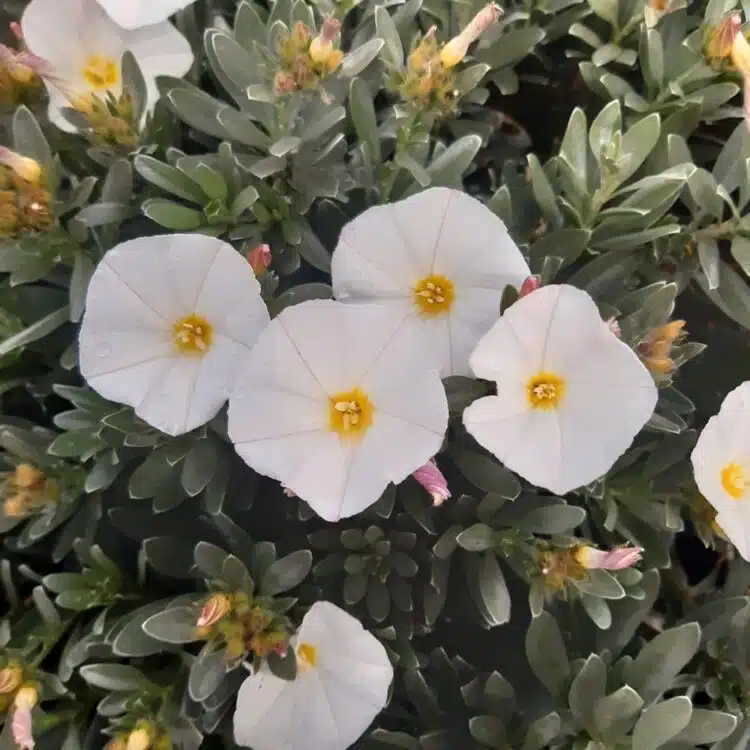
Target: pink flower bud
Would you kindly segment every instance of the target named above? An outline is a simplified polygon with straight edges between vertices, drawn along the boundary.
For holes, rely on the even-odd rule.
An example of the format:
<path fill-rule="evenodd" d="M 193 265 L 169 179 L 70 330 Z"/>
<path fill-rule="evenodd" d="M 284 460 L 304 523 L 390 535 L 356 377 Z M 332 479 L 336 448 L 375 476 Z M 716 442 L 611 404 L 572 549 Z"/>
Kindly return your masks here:
<path fill-rule="evenodd" d="M 585 568 L 590 569 L 600 569 L 612 571 L 622 570 L 631 567 L 640 561 L 643 549 L 635 547 L 621 547 L 609 551 L 597 549 L 583 545 L 575 548 L 573 554 L 577 562 Z"/>
<path fill-rule="evenodd" d="M 412 475 L 424 488 L 433 497 L 433 506 L 439 506 L 447 499 L 451 497 L 446 480 L 437 466 L 434 459 L 430 459 L 427 463 L 415 471 Z"/>
<path fill-rule="evenodd" d="M 267 270 L 270 265 L 272 257 L 271 251 L 269 245 L 265 244 L 260 244 L 248 253 L 246 257 L 254 272 L 258 276 L 262 275 Z"/>
<path fill-rule="evenodd" d="M 609 329 L 617 338 L 621 338 L 621 334 L 622 335 L 620 326 L 616 318 L 612 317 L 607 320 L 606 322 Z"/>
<path fill-rule="evenodd" d="M 526 278 L 522 284 L 519 293 L 519 299 L 527 296 L 538 289 L 541 285 L 541 281 L 539 277 L 533 275 Z"/>
<path fill-rule="evenodd" d="M 284 495 L 289 498 L 293 498 L 297 497 L 296 493 L 292 490 L 286 486 L 282 485 L 282 490 Z"/>
<path fill-rule="evenodd" d="M 11 733 L 14 741 L 21 750 L 33 750 L 34 746 L 34 742 L 32 728 L 32 709 L 36 704 L 38 695 L 35 688 L 27 686 L 21 689 L 17 695 L 14 701 L 11 723 Z"/>
<path fill-rule="evenodd" d="M 24 37 L 21 27 L 19 23 L 14 21 L 9 24 L 9 28 L 14 37 L 19 41 L 23 41 Z"/>

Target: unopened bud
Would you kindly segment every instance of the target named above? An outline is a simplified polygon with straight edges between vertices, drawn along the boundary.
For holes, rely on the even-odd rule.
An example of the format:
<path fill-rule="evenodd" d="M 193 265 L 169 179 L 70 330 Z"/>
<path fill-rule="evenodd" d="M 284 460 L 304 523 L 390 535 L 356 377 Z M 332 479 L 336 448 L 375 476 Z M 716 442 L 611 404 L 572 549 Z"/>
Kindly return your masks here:
<path fill-rule="evenodd" d="M 6 695 L 15 691 L 20 686 L 23 676 L 23 670 L 16 664 L 9 664 L 0 671 L 0 694 Z"/>
<path fill-rule="evenodd" d="M 462 32 L 447 43 L 440 53 L 440 60 L 445 68 L 451 68 L 463 60 L 467 53 L 469 46 L 479 38 L 490 26 L 496 22 L 499 16 L 500 10 L 494 3 L 490 3 L 475 16 Z"/>
<path fill-rule="evenodd" d="M 621 328 L 618 321 L 615 317 L 610 317 L 606 322 L 608 328 L 617 338 L 621 338 L 622 334 Z"/>
<path fill-rule="evenodd" d="M 326 18 L 323 22 L 320 32 L 311 42 L 309 50 L 309 55 L 314 63 L 328 66 L 332 56 L 340 54 L 333 48 L 333 42 L 336 38 L 340 30 L 340 23 L 337 19 L 331 18 Z"/>
<path fill-rule="evenodd" d="M 14 700 L 11 722 L 11 733 L 14 741 L 20 750 L 33 750 L 34 744 L 32 725 L 32 710 L 38 699 L 38 693 L 35 687 L 28 685 L 20 689 Z"/>
<path fill-rule="evenodd" d="M 42 171 L 40 165 L 34 160 L 30 158 L 22 156 L 4 147 L 0 147 L 0 164 L 4 165 L 10 168 L 18 177 L 27 182 L 35 185 L 40 183 L 42 179 Z"/>
<path fill-rule="evenodd" d="M 538 289 L 541 285 L 541 281 L 539 277 L 533 275 L 526 278 L 521 285 L 519 292 L 519 299 L 527 296 Z"/>
<path fill-rule="evenodd" d="M 612 571 L 622 570 L 631 567 L 641 560 L 643 549 L 635 547 L 626 547 L 618 548 L 608 551 L 599 550 L 585 545 L 581 545 L 574 549 L 573 555 L 576 561 L 586 569 L 600 569 Z"/>
<path fill-rule="evenodd" d="M 451 496 L 446 479 L 435 463 L 434 459 L 430 459 L 428 462 L 416 470 L 412 475 L 416 480 L 432 497 L 434 506 L 438 506 Z"/>
<path fill-rule="evenodd" d="M 128 736 L 126 747 L 126 750 L 148 750 L 151 746 L 151 734 L 146 727 L 140 727 L 133 730 Z"/>
<path fill-rule="evenodd" d="M 271 263 L 272 257 L 271 251 L 269 245 L 265 244 L 260 244 L 248 253 L 246 257 L 256 276 L 260 276 L 267 270 Z"/>
<path fill-rule="evenodd" d="M 213 594 L 204 605 L 196 622 L 196 628 L 208 628 L 217 623 L 231 610 L 231 599 L 225 594 Z"/>

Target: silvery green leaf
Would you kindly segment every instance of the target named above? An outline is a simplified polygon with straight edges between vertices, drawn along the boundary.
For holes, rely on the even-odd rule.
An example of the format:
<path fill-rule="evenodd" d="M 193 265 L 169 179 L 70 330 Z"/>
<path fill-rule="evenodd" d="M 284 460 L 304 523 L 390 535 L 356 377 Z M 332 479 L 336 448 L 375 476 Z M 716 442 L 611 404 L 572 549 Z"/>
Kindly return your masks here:
<path fill-rule="evenodd" d="M 488 715 L 473 716 L 469 721 L 469 731 L 473 739 L 483 747 L 498 748 L 505 747 L 507 744 L 506 729 L 503 721 L 497 717 Z"/>
<path fill-rule="evenodd" d="M 708 284 L 703 274 L 697 274 L 695 278 L 708 297 L 722 310 L 730 317 L 745 328 L 750 330 L 750 288 L 745 280 L 741 277 L 727 264 L 721 261 L 719 269 L 719 287 L 713 290 L 709 289 Z"/>
<path fill-rule="evenodd" d="M 387 63 L 399 70 L 404 64 L 404 52 L 398 30 L 392 18 L 384 6 L 377 6 L 374 13 L 376 31 L 377 35 L 384 42 L 383 53 Z"/>
<path fill-rule="evenodd" d="M 512 66 L 527 56 L 545 37 L 545 31 L 538 27 L 529 25 L 512 29 L 504 33 L 490 46 L 478 49 L 475 55 L 479 61 L 488 65 L 494 72 L 502 68 Z"/>
<path fill-rule="evenodd" d="M 571 167 L 577 179 L 585 192 L 588 180 L 588 156 L 589 148 L 587 134 L 587 125 L 585 113 L 579 108 L 575 108 L 571 114 L 560 148 L 559 154 Z"/>
<path fill-rule="evenodd" d="M 731 248 L 731 255 L 746 275 L 750 276 L 750 239 L 738 234 L 732 239 Z"/>
<path fill-rule="evenodd" d="M 174 231 L 189 231 L 198 229 L 204 225 L 206 216 L 201 212 L 164 199 L 149 199 L 143 203 L 142 208 L 144 214 L 159 225 Z"/>
<path fill-rule="evenodd" d="M 476 571 L 479 594 L 482 600 L 486 614 L 490 619 L 491 626 L 501 625 L 509 621 L 511 614 L 511 601 L 504 575 L 495 555 L 492 551 L 486 551 L 476 563 Z"/>
<path fill-rule="evenodd" d="M 622 586 L 612 574 L 605 570 L 594 569 L 589 571 L 585 578 L 573 582 L 576 588 L 580 591 L 591 596 L 606 599 L 620 599 L 625 596 L 625 592 Z"/>
<path fill-rule="evenodd" d="M 698 243 L 698 256 L 702 271 L 705 275 L 707 285 L 709 290 L 716 290 L 719 285 L 719 269 L 720 260 L 718 244 L 715 240 L 700 240 Z"/>
<path fill-rule="evenodd" d="M 560 733 L 562 724 L 561 718 L 556 712 L 552 712 L 535 720 L 529 727 L 523 744 L 520 750 L 543 750 L 549 746 Z"/>
<path fill-rule="evenodd" d="M 676 677 L 692 658 L 698 649 L 701 631 L 697 623 L 689 623 L 662 632 L 645 645 L 634 661 L 629 666 L 626 672 L 627 682 L 647 701 L 653 700 L 670 687 Z"/>
<path fill-rule="evenodd" d="M 512 473 L 491 456 L 455 446 L 451 448 L 449 455 L 463 475 L 476 487 L 486 492 L 492 492 L 512 500 L 520 494 L 521 489 L 519 481 Z"/>
<path fill-rule="evenodd" d="M 148 95 L 146 82 L 140 67 L 134 55 L 130 50 L 126 50 L 121 60 L 122 80 L 123 90 L 129 94 L 131 101 L 133 121 L 137 123 L 141 121 L 148 102 Z"/>
<path fill-rule="evenodd" d="M 660 34 L 657 30 L 645 27 L 641 34 L 640 45 L 640 57 L 643 62 L 643 68 L 644 78 L 648 86 L 652 87 L 656 91 L 660 90 L 663 84 L 665 68 L 664 57 L 664 49 L 662 39 Z"/>
<path fill-rule="evenodd" d="M 496 533 L 488 526 L 484 524 L 475 524 L 457 535 L 456 542 L 459 546 L 471 552 L 479 552 L 492 549 L 495 543 Z"/>
<path fill-rule="evenodd" d="M 238 5 L 235 17 L 234 30 L 234 38 L 247 50 L 253 49 L 254 44 L 265 45 L 266 41 L 266 24 L 260 15 L 258 6 L 254 3 L 247 0 L 242 0 Z"/>
<path fill-rule="evenodd" d="M 134 159 L 135 170 L 145 179 L 152 184 L 174 195 L 202 206 L 206 201 L 206 197 L 199 185 L 183 172 L 172 166 L 145 154 L 138 154 Z"/>
<path fill-rule="evenodd" d="M 342 76 L 352 78 L 363 72 L 376 58 L 385 44 L 384 39 L 375 37 L 346 54 L 342 60 L 340 71 Z"/>
<path fill-rule="evenodd" d="M 594 716 L 594 722 L 597 732 L 605 742 L 613 743 L 621 741 L 634 725 L 644 704 L 643 699 L 630 686 L 625 685 L 612 693 L 597 700 L 593 706 Z"/>
<path fill-rule="evenodd" d="M 661 128 L 659 114 L 653 113 L 639 121 L 625 132 L 622 138 L 618 162 L 618 171 L 617 176 L 618 184 L 623 183 L 633 175 L 646 159 L 658 142 Z"/>
<path fill-rule="evenodd" d="M 122 664 L 99 663 L 83 665 L 79 671 L 80 675 L 88 684 L 106 691 L 136 691 L 141 690 L 148 686 L 149 682 L 145 675 L 133 666 Z"/>
<path fill-rule="evenodd" d="M 397 151 L 394 157 L 394 162 L 400 167 L 408 172 L 417 182 L 421 187 L 426 187 L 430 184 L 432 179 L 430 173 L 409 154 L 402 151 Z"/>
<path fill-rule="evenodd" d="M 666 744 L 687 727 L 690 721 L 692 712 L 692 704 L 689 698 L 682 695 L 657 704 L 645 710 L 633 729 L 633 746 L 643 750 L 656 750 Z"/>
<path fill-rule="evenodd" d="M 274 562 L 265 571 L 260 581 L 260 590 L 264 595 L 273 596 L 291 590 L 300 584 L 308 575 L 312 566 L 312 553 L 308 550 L 298 550 Z"/>
<path fill-rule="evenodd" d="M 529 533 L 553 535 L 572 532 L 577 527 L 586 519 L 586 513 L 584 509 L 579 507 L 560 503 L 532 509 L 517 525 Z"/>
<path fill-rule="evenodd" d="M 16 109 L 12 121 L 12 130 L 14 149 L 23 156 L 33 159 L 38 162 L 48 179 L 54 178 L 54 163 L 50 147 L 36 119 L 32 113 L 26 106 L 22 105 Z"/>
<path fill-rule="evenodd" d="M 604 697 L 607 684 L 607 666 L 599 655 L 591 653 L 572 681 L 568 695 L 568 703 L 574 715 L 583 725 L 591 735 L 595 735 L 594 707 L 597 701 Z"/>
<path fill-rule="evenodd" d="M 178 117 L 190 126 L 199 131 L 218 138 L 222 138 L 226 136 L 218 121 L 217 116 L 220 110 L 226 105 L 201 91 L 196 87 L 182 80 L 166 76 L 159 76 L 157 80 L 157 85 L 165 101 Z"/>
<path fill-rule="evenodd" d="M 711 744 L 722 740 L 731 735 L 737 725 L 737 716 L 724 712 L 694 707 L 688 725 L 674 738 L 674 742 L 683 742 L 695 745 Z"/>
<path fill-rule="evenodd" d="M 566 647 L 558 625 L 550 613 L 542 612 L 529 624 L 525 639 L 526 653 L 531 668 L 537 677 L 552 695 L 559 695 L 566 687 L 571 675 L 571 669 Z"/>
<path fill-rule="evenodd" d="M 350 85 L 349 96 L 348 100 L 350 113 L 357 137 L 365 152 L 369 165 L 376 165 L 380 163 L 382 157 L 378 131 L 377 120 L 371 91 L 366 82 L 359 78 L 353 78 Z"/>
<path fill-rule="evenodd" d="M 329 133 L 335 126 L 346 118 L 346 109 L 343 107 L 335 107 L 328 110 L 322 117 L 314 119 L 307 124 L 300 134 L 302 140 L 306 142 L 314 141 Z"/>
<path fill-rule="evenodd" d="M 528 154 L 527 158 L 532 191 L 537 202 L 546 219 L 555 227 L 559 227 L 564 223 L 562 215 L 556 201 L 556 197 L 555 192 L 542 166 L 537 158 L 534 154 Z"/>
<path fill-rule="evenodd" d="M 46 315 L 18 333 L 7 338 L 0 343 L 0 358 L 14 351 L 37 341 L 47 336 L 70 320 L 70 310 L 68 304 Z"/>
<path fill-rule="evenodd" d="M 432 185 L 458 188 L 462 188 L 462 177 L 473 161 L 482 144 L 482 138 L 476 135 L 466 135 L 455 141 L 429 164 L 427 169 L 432 179 Z M 411 194 L 415 191 L 407 191 L 406 195 Z"/>
<path fill-rule="evenodd" d="M 196 622 L 198 614 L 195 608 L 187 606 L 174 606 L 151 616 L 143 622 L 142 627 L 144 633 L 154 639 L 171 644 L 183 644 L 192 642 L 196 640 Z"/>
<path fill-rule="evenodd" d="M 607 104 L 599 113 L 591 124 L 589 131 L 589 145 L 597 161 L 601 160 L 602 150 L 611 144 L 614 133 L 622 130 L 622 117 L 619 99 L 614 99 Z"/>

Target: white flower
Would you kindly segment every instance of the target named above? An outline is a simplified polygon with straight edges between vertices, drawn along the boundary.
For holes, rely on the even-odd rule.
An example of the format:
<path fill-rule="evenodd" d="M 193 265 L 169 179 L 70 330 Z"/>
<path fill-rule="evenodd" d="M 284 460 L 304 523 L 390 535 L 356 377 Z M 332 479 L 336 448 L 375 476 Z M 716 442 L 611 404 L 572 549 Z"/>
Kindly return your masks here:
<path fill-rule="evenodd" d="M 171 435 L 186 433 L 213 418 L 227 400 L 237 372 L 240 356 L 246 352 L 269 321 L 269 315 L 260 296 L 260 287 L 247 261 L 228 244 L 196 233 L 141 238 L 123 243 L 108 252 L 97 267 L 88 289 L 86 309 L 79 337 L 80 370 L 91 387 L 108 399 L 132 406 L 139 417 L 161 431 Z"/>
<path fill-rule="evenodd" d="M 497 382 L 497 395 L 481 398 L 464 410 L 464 425 L 476 440 L 509 468 L 533 484 L 563 494 L 597 479 L 607 472 L 652 415 L 657 399 L 657 386 L 634 352 L 613 334 L 589 295 L 569 285 L 555 285 L 541 288 L 513 304 L 478 345 L 471 358 L 471 366 L 477 377 Z"/>
<path fill-rule="evenodd" d="M 95 0 L 31 0 L 23 14 L 21 24 L 26 43 L 33 53 L 47 61 L 54 75 L 45 79 L 50 98 L 49 117 L 61 129 L 72 132 L 76 129 L 61 115 L 61 109 L 70 106 L 69 97 L 105 96 L 108 91 L 119 97 L 122 91 L 121 58 L 128 49 L 134 56 L 143 73 L 148 93 L 147 110 L 152 109 L 159 96 L 154 79 L 160 75 L 182 76 L 191 68 L 193 57 L 189 43 L 176 28 L 167 21 L 133 31 L 123 30 L 106 14 Z M 131 0 L 114 0 L 117 4 L 127 7 Z"/>
<path fill-rule="evenodd" d="M 502 221 L 480 202 L 462 192 L 445 188 L 432 188 L 399 202 L 370 208 L 343 228 L 332 261 L 332 277 L 335 296 L 342 301 L 369 299 L 388 305 L 421 332 L 434 351 L 442 376 L 469 374 L 468 358 L 476 344 L 498 318 L 502 293 L 506 285 L 520 286 L 531 272 Z"/>
<path fill-rule="evenodd" d="M 345 305 L 329 300 L 313 300 L 285 309 L 264 331 L 241 367 L 242 377 L 230 399 L 228 433 L 239 455 L 256 471 L 276 479 L 308 503 L 324 519 L 332 521 L 359 513 L 377 500 L 390 482 L 399 483 L 430 459 L 441 446 L 448 419 L 447 399 L 437 371 L 429 369 L 429 356 L 398 313 L 378 305 Z"/>
<path fill-rule="evenodd" d="M 319 601 L 313 605 L 303 619 L 294 644 L 298 667 L 296 680 L 287 681 L 275 676 L 265 667 L 245 680 L 239 691 L 234 719 L 235 743 L 258 750 L 346 750 L 359 738 L 386 704 L 393 671 L 384 647 L 353 617 L 329 602 Z"/>
<path fill-rule="evenodd" d="M 166 21 L 168 17 L 192 4 L 196 0 L 96 0 L 116 24 L 127 30 L 132 30 Z"/>
<path fill-rule="evenodd" d="M 750 560 L 750 461 L 750 381 L 746 381 L 729 393 L 723 402 L 719 412 L 710 419 L 701 433 L 691 456 L 696 484 L 701 493 L 717 511 L 716 521 L 745 560 Z"/>

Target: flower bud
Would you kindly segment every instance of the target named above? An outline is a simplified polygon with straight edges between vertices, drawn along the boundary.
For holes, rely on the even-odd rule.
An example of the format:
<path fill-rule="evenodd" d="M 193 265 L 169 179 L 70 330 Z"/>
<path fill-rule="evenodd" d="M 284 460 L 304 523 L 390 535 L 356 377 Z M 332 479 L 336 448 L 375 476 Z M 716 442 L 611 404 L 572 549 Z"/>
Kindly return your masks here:
<path fill-rule="evenodd" d="M 428 461 L 428 462 L 416 470 L 412 475 L 432 497 L 434 506 L 439 506 L 447 499 L 452 496 L 448 488 L 446 479 L 437 466 L 433 458 Z"/>
<path fill-rule="evenodd" d="M 608 551 L 598 550 L 590 546 L 582 545 L 575 548 L 573 552 L 574 559 L 586 569 L 599 569 L 616 571 L 631 567 L 641 560 L 643 549 L 635 547 L 622 547 Z"/>
<path fill-rule="evenodd" d="M 29 464 L 22 463 L 16 466 L 13 477 L 13 481 L 18 489 L 32 489 L 44 485 L 44 475 L 35 467 Z"/>
<path fill-rule="evenodd" d="M 615 317 L 610 317 L 606 322 L 609 329 L 617 338 L 621 338 L 622 334 L 621 328 L 618 322 Z"/>
<path fill-rule="evenodd" d="M 309 55 L 314 63 L 328 66 L 331 57 L 337 52 L 333 47 L 333 41 L 337 37 L 340 30 L 340 22 L 336 19 L 328 17 L 324 19 L 320 32 L 311 42 L 309 50 Z"/>
<path fill-rule="evenodd" d="M 20 686 L 23 676 L 23 670 L 16 664 L 12 663 L 0 670 L 0 694 L 6 695 L 15 691 Z"/>
<path fill-rule="evenodd" d="M 4 147 L 0 147 L 0 163 L 10 168 L 18 177 L 27 182 L 36 185 L 40 184 L 42 177 L 42 171 L 40 165 L 34 160 L 30 158 L 22 156 Z"/>
<path fill-rule="evenodd" d="M 499 16 L 500 10 L 494 3 L 490 3 L 478 13 L 460 34 L 449 41 L 442 50 L 440 54 L 440 60 L 445 68 L 452 68 L 466 57 L 469 46 L 481 36 L 490 26 L 496 22 Z"/>
<path fill-rule="evenodd" d="M 196 628 L 209 628 L 221 620 L 231 609 L 231 599 L 225 594 L 221 594 L 217 593 L 212 595 L 204 604 L 196 623 Z"/>
<path fill-rule="evenodd" d="M 521 285 L 519 292 L 519 299 L 527 296 L 538 289 L 541 285 L 541 281 L 539 277 L 533 275 L 526 278 Z"/>
<path fill-rule="evenodd" d="M 33 750 L 34 744 L 32 725 L 32 709 L 37 704 L 38 693 L 35 687 L 28 685 L 21 688 L 15 697 L 11 721 L 11 733 L 14 741 L 20 750 Z"/>
<path fill-rule="evenodd" d="M 256 276 L 261 276 L 269 267 L 272 259 L 272 255 L 268 244 L 260 244 L 248 253 L 246 257 Z"/>
<path fill-rule="evenodd" d="M 128 736 L 126 746 L 126 750 L 148 750 L 151 746 L 151 733 L 146 726 L 137 726 Z"/>

